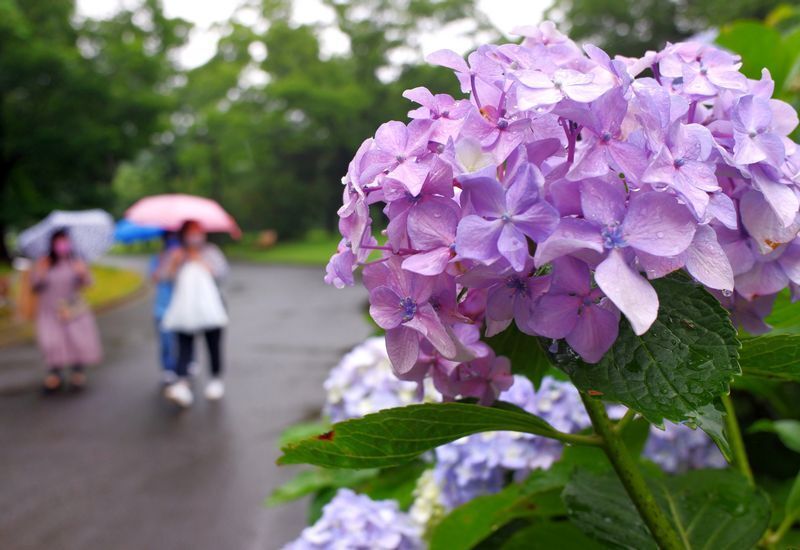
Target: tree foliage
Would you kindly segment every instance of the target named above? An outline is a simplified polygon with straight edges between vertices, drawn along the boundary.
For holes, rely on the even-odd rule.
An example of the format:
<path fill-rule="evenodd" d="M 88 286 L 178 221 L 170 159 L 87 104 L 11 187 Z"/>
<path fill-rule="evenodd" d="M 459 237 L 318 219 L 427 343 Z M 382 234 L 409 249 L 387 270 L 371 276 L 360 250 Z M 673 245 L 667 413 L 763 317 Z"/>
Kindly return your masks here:
<path fill-rule="evenodd" d="M 9 227 L 25 225 L 53 209 L 111 205 L 113 198 L 109 184 L 119 163 L 150 143 L 151 137 L 163 122 L 162 117 L 173 106 L 168 87 L 174 71 L 168 57 L 171 51 L 183 43 L 189 28 L 183 21 L 164 18 L 158 0 L 148 0 L 136 11 L 122 11 L 109 20 L 73 22 L 74 4 L 67 0 L 45 0 L 33 2 L 2 0 L 0 4 L 0 197 L 0 235 Z M 0 246 L 0 257 L 7 255 Z"/>

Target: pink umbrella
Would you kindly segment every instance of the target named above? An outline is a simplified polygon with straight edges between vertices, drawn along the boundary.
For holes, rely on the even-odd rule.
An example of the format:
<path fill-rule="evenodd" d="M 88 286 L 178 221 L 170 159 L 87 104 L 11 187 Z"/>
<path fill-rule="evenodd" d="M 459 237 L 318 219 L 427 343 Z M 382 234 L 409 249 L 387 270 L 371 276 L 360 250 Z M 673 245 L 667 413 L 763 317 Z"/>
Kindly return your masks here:
<path fill-rule="evenodd" d="M 130 207 L 124 215 L 127 220 L 142 225 L 156 226 L 169 230 L 177 230 L 188 220 L 198 221 L 207 232 L 227 232 L 234 238 L 238 239 L 241 235 L 241 231 L 234 219 L 214 200 L 202 197 L 184 194 L 163 194 L 142 198 Z"/>

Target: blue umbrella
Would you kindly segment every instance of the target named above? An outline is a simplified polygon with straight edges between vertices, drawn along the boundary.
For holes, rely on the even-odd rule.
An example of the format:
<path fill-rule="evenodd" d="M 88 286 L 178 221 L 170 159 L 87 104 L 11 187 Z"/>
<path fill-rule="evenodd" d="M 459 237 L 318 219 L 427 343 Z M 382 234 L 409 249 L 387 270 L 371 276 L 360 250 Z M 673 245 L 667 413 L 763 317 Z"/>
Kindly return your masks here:
<path fill-rule="evenodd" d="M 140 225 L 123 219 L 118 221 L 115 227 L 114 236 L 115 240 L 124 244 L 130 244 L 134 242 L 151 240 L 160 237 L 165 233 L 164 229 L 153 226 Z"/>

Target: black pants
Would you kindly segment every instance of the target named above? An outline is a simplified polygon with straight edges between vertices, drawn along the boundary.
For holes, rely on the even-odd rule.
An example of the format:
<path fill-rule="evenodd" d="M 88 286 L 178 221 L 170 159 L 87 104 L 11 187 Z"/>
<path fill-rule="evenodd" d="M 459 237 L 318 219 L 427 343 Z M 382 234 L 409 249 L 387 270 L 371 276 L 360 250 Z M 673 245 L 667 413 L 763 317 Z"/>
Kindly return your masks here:
<path fill-rule="evenodd" d="M 210 359 L 210 368 L 212 376 L 217 377 L 221 375 L 222 371 L 221 346 L 222 334 L 222 329 L 218 328 L 205 331 L 202 334 L 204 335 Z M 186 377 L 188 374 L 188 368 L 194 356 L 193 351 L 194 335 L 186 333 L 177 333 L 178 345 L 178 359 L 176 367 L 176 374 L 180 377 Z"/>

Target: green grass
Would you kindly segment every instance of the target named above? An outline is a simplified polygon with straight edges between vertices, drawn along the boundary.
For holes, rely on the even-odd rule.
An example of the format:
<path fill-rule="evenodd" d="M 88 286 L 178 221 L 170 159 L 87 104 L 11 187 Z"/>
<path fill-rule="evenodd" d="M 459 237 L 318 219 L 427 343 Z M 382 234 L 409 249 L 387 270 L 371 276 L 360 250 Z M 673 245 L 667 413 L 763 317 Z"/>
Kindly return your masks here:
<path fill-rule="evenodd" d="M 240 260 L 257 262 L 261 263 L 324 266 L 330 257 L 335 252 L 341 237 L 334 234 L 318 231 L 312 231 L 304 240 L 298 241 L 278 242 L 274 247 L 267 249 L 259 249 L 252 240 L 245 238 L 240 242 L 229 244 L 223 249 L 231 260 Z"/>
<path fill-rule="evenodd" d="M 89 305 L 94 308 L 102 307 L 115 302 L 137 291 L 143 284 L 143 276 L 136 272 L 107 266 L 92 266 L 92 275 L 95 283 L 85 291 L 84 296 Z"/>
<path fill-rule="evenodd" d="M 94 281 L 93 285 L 85 291 L 84 296 L 88 304 L 94 309 L 102 308 L 117 302 L 125 298 L 140 289 L 143 283 L 143 278 L 139 273 L 107 266 L 92 266 L 91 270 Z M 0 312 L 0 346 L 26 341 L 32 338 L 34 334 L 32 322 L 18 322 L 13 317 L 13 313 L 8 307 L 1 307 Z"/>

